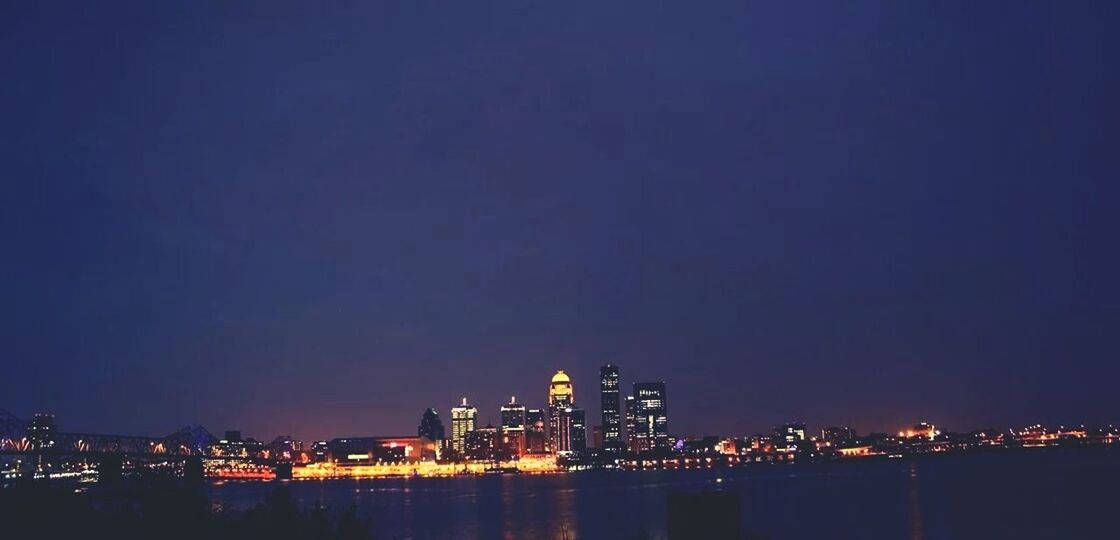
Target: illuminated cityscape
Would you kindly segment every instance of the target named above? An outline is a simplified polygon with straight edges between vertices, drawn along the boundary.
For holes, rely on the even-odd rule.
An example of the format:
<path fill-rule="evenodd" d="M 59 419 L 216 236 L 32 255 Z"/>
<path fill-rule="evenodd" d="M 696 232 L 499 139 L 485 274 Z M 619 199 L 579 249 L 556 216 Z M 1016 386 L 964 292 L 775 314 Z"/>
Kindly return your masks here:
<path fill-rule="evenodd" d="M 0 8 L 0 526 L 6 540 L 471 540 L 1045 540 L 1119 537 L 1120 415 L 1120 180 L 1120 0 L 1006 2 L 861 0 L 796 2 L 290 1 L 15 1 Z"/>
<path fill-rule="evenodd" d="M 451 410 L 451 434 L 447 437 L 436 407 L 423 409 L 416 435 L 398 436 L 365 435 L 340 437 L 308 444 L 283 435 L 266 444 L 232 429 L 219 439 L 199 426 L 189 427 L 166 437 L 152 438 L 69 433 L 58 429 L 54 416 L 41 412 L 25 422 L 4 411 L 0 451 L 3 478 L 84 478 L 92 481 L 146 469 L 164 470 L 177 475 L 189 474 L 193 463 L 203 475 L 218 479 L 316 478 L 468 475 L 494 472 L 557 473 L 596 469 L 641 470 L 733 467 L 780 463 L 807 463 L 864 458 L 903 458 L 920 455 L 1120 444 L 1120 428 L 1034 425 L 1016 429 L 986 429 L 955 433 L 928 422 L 918 422 L 893 433 L 859 433 L 851 426 L 823 426 L 812 433 L 804 422 L 777 424 L 769 434 L 692 437 L 670 433 L 666 382 L 635 382 L 626 398 L 625 430 L 619 416 L 619 366 L 605 365 L 601 370 L 602 420 L 607 426 L 598 445 L 588 444 L 585 410 L 575 405 L 575 382 L 561 369 L 551 377 L 543 409 L 528 406 L 513 397 L 499 408 L 500 425 L 478 425 L 478 410 L 464 398 Z M 626 440 L 625 449 L 614 443 Z"/>

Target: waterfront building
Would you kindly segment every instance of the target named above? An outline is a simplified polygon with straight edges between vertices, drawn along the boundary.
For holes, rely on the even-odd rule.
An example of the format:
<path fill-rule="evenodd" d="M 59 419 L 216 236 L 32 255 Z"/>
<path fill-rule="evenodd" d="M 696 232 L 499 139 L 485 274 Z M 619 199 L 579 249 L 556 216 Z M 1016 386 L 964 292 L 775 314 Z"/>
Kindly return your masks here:
<path fill-rule="evenodd" d="M 540 409 L 531 408 L 526 410 L 525 451 L 531 454 L 542 454 L 547 452 L 548 444 L 546 430 L 547 426 L 544 411 Z"/>
<path fill-rule="evenodd" d="M 207 448 L 207 454 L 213 457 L 226 457 L 259 458 L 264 456 L 265 450 L 265 446 L 262 442 L 250 437 L 243 437 L 240 430 L 226 430 L 224 438 L 213 443 Z"/>
<path fill-rule="evenodd" d="M 500 407 L 501 419 L 501 427 L 505 443 L 513 455 L 520 456 L 526 452 L 526 428 L 527 416 L 526 407 L 522 404 L 516 404 L 516 397 L 511 397 L 510 402 Z"/>
<path fill-rule="evenodd" d="M 396 437 L 354 437 L 336 438 L 327 443 L 330 461 L 340 465 L 365 465 L 377 463 L 392 463 L 428 461 L 436 459 L 436 444 L 433 440 L 419 436 L 400 436 Z"/>
<path fill-rule="evenodd" d="M 806 444 L 806 424 L 794 422 L 780 425 L 773 428 L 773 440 L 775 448 L 789 452 L 795 452 L 809 449 L 815 445 Z"/>
<path fill-rule="evenodd" d="M 586 450 L 586 415 L 584 409 L 577 407 L 566 407 L 558 412 L 557 429 L 557 445 L 555 453 L 562 455 L 583 454 Z"/>
<path fill-rule="evenodd" d="M 282 435 L 277 437 L 270 443 L 265 445 L 264 449 L 268 457 L 280 461 L 294 461 L 298 459 L 303 450 L 303 442 L 286 435 Z"/>
<path fill-rule="evenodd" d="M 488 461 L 497 462 L 507 460 L 511 458 L 510 448 L 506 445 L 501 429 L 489 424 L 467 434 L 464 445 L 464 457 L 471 461 Z"/>
<path fill-rule="evenodd" d="M 780 441 L 788 443 L 793 443 L 806 440 L 806 427 L 804 423 L 787 423 L 774 428 L 774 433 Z"/>
<path fill-rule="evenodd" d="M 551 379 L 548 397 L 548 428 L 549 446 L 548 451 L 554 453 L 567 450 L 570 445 L 570 440 L 562 439 L 560 422 L 563 410 L 574 405 L 574 389 L 569 376 L 562 370 L 558 370 Z"/>
<path fill-rule="evenodd" d="M 635 451 L 642 452 L 657 450 L 666 450 L 670 448 L 670 444 L 667 427 L 667 410 L 666 387 L 664 382 L 648 382 L 646 383 L 634 383 L 633 387 L 635 436 L 634 441 Z"/>
<path fill-rule="evenodd" d="M 565 410 L 570 431 L 569 440 L 569 448 L 571 453 L 578 454 L 586 453 L 587 448 L 587 441 L 586 418 L 585 412 L 582 408 L 576 407 L 570 407 Z"/>
<path fill-rule="evenodd" d="M 636 424 L 637 406 L 637 401 L 633 395 L 625 396 L 625 416 L 626 430 L 625 435 L 627 443 L 626 447 L 629 452 L 634 453 L 638 452 L 637 439 L 637 428 Z"/>
<path fill-rule="evenodd" d="M 821 439 L 830 443 L 835 443 L 854 440 L 856 436 L 856 434 L 853 428 L 846 426 L 831 426 L 822 429 Z"/>
<path fill-rule="evenodd" d="M 33 449 L 45 449 L 54 447 L 56 442 L 55 418 L 53 414 L 40 413 L 36 413 L 28 424 L 26 430 L 27 439 Z"/>
<path fill-rule="evenodd" d="M 601 441 L 597 446 L 608 452 L 616 453 L 622 450 L 622 434 L 619 385 L 619 368 L 608 363 L 600 368 L 601 418 Z"/>
<path fill-rule="evenodd" d="M 924 422 L 916 424 L 909 429 L 899 433 L 899 437 L 910 438 L 910 439 L 919 438 L 932 440 L 941 433 L 934 425 Z"/>
<path fill-rule="evenodd" d="M 465 396 L 460 405 L 452 408 L 452 427 L 451 446 L 454 451 L 460 455 L 464 452 L 466 435 L 476 429 L 476 425 L 477 409 L 473 406 L 469 405 Z"/>
<path fill-rule="evenodd" d="M 311 449 L 311 461 L 317 463 L 329 461 L 329 441 L 318 441 L 313 443 Z"/>
<path fill-rule="evenodd" d="M 420 423 L 418 427 L 418 436 L 434 441 L 438 444 L 445 439 L 445 429 L 437 411 L 433 408 L 427 408 L 424 412 Z"/>

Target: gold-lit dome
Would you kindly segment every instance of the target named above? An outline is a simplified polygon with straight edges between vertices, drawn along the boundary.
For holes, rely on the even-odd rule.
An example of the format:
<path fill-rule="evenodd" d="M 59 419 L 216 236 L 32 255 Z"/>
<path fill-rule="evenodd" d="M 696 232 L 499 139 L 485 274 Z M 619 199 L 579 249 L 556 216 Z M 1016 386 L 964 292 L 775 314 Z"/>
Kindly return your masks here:
<path fill-rule="evenodd" d="M 550 406 L 571 406 L 574 401 L 574 392 L 570 377 L 562 370 L 558 370 L 552 378 L 549 390 L 549 402 Z"/>
<path fill-rule="evenodd" d="M 561 383 L 570 383 L 570 377 L 562 370 L 558 370 L 552 378 L 551 382 L 554 384 Z"/>

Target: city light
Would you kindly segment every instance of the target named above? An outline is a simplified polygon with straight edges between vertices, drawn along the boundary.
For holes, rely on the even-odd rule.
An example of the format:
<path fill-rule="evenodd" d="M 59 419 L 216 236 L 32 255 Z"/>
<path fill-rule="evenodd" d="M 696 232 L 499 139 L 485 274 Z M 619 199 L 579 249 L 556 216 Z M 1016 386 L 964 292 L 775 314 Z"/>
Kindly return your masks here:
<path fill-rule="evenodd" d="M 548 385 L 547 407 L 531 408 L 513 398 L 499 408 L 500 424 L 478 426 L 478 410 L 464 398 L 451 410 L 452 430 L 448 438 L 435 407 L 424 410 L 416 435 L 384 437 L 342 437 L 316 442 L 305 450 L 304 443 L 282 435 L 268 444 L 229 430 L 220 439 L 195 426 L 161 438 L 64 433 L 56 429 L 53 415 L 37 413 L 24 430 L 1 434 L 0 451 L 2 478 L 98 478 L 97 461 L 116 454 L 121 473 L 145 469 L 190 474 L 189 460 L 200 460 L 194 470 L 211 479 L 236 480 L 409 477 L 499 474 L 550 474 L 596 469 L 646 470 L 651 469 L 690 470 L 884 457 L 888 458 L 965 452 L 975 449 L 1019 449 L 1120 444 L 1120 429 L 1033 425 L 1004 431 L 989 429 L 957 434 L 927 422 L 918 422 L 891 435 L 880 433 L 859 434 L 849 426 L 825 426 L 812 438 L 803 422 L 779 424 L 768 433 L 739 437 L 674 437 L 668 429 L 667 385 L 663 382 L 636 382 L 622 407 L 618 366 L 604 366 L 599 375 L 602 424 L 593 428 L 594 437 L 589 438 L 585 411 L 575 403 L 575 383 L 563 370 L 556 371 Z M 22 423 L 9 418 L 8 426 Z"/>

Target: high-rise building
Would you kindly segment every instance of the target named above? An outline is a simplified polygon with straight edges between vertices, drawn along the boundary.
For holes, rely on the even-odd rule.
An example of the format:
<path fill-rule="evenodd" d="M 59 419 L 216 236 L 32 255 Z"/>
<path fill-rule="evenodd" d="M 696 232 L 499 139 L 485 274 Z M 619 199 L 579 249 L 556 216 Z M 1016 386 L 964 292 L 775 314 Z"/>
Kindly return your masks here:
<path fill-rule="evenodd" d="M 648 383 L 634 383 L 633 388 L 633 395 L 635 403 L 635 435 L 634 439 L 637 452 L 668 449 L 670 444 L 667 427 L 667 409 L 666 388 L 664 382 L 652 382 Z"/>
<path fill-rule="evenodd" d="M 569 376 L 562 370 L 558 370 L 551 380 L 549 389 L 548 408 L 549 445 L 548 452 L 558 453 L 562 448 L 566 451 L 570 445 L 570 441 L 561 442 L 561 426 L 559 425 L 562 411 L 566 408 L 574 405 L 574 390 Z"/>
<path fill-rule="evenodd" d="M 607 364 L 601 367 L 600 372 L 602 450 L 609 452 L 619 452 L 622 448 L 622 437 L 619 392 L 619 367 Z"/>
<path fill-rule="evenodd" d="M 433 408 L 428 408 L 424 412 L 420 423 L 418 427 L 418 435 L 438 443 L 445 438 L 445 429 L 439 416 L 437 411 Z"/>
<path fill-rule="evenodd" d="M 530 408 L 526 412 L 526 423 L 525 440 L 526 452 L 534 454 L 539 454 L 546 453 L 548 446 L 546 428 L 547 424 L 543 410 Z"/>
<path fill-rule="evenodd" d="M 806 427 L 804 423 L 789 423 L 774 427 L 774 433 L 782 442 L 791 443 L 806 440 Z"/>
<path fill-rule="evenodd" d="M 487 425 L 468 433 L 465 439 L 463 456 L 468 460 L 477 461 L 491 461 L 496 462 L 508 460 L 510 456 L 508 448 L 504 443 L 500 429 L 492 425 Z"/>
<path fill-rule="evenodd" d="M 577 407 L 569 407 L 565 409 L 564 417 L 566 417 L 565 421 L 568 425 L 569 434 L 568 441 L 568 452 L 575 454 L 581 454 L 587 451 L 587 442 L 586 417 L 584 409 Z"/>
<path fill-rule="evenodd" d="M 516 402 L 516 397 L 511 397 L 509 404 L 500 407 L 501 419 L 501 428 L 506 444 L 513 455 L 520 456 L 526 452 L 526 429 L 527 415 L 525 406 Z"/>
<path fill-rule="evenodd" d="M 461 456 L 465 448 L 465 443 L 466 435 L 476 429 L 477 408 L 469 405 L 465 396 L 460 405 L 452 408 L 452 426 L 451 447 Z"/>
<path fill-rule="evenodd" d="M 625 408 L 626 440 L 627 442 L 626 447 L 628 451 L 633 453 L 638 452 L 637 441 L 637 429 L 636 424 L 637 406 L 637 402 L 633 395 L 629 395 L 625 397 Z"/>
<path fill-rule="evenodd" d="M 556 445 L 553 451 L 560 455 L 568 455 L 586 452 L 586 415 L 583 409 L 572 406 L 558 410 L 556 425 Z"/>

